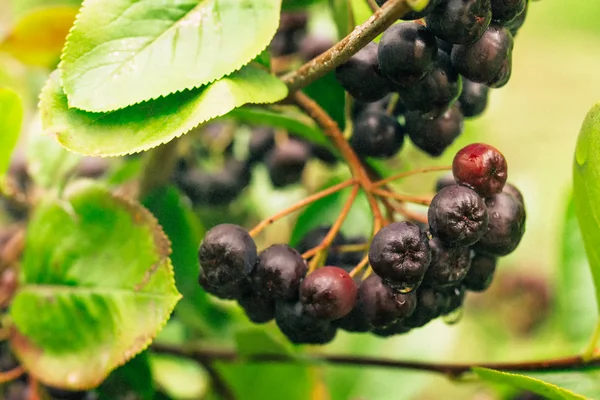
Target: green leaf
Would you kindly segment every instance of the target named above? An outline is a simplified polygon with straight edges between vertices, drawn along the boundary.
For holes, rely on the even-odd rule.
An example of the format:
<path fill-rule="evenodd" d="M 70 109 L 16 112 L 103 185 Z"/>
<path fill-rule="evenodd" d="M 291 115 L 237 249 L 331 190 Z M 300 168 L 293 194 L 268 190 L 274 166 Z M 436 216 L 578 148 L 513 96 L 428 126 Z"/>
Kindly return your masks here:
<path fill-rule="evenodd" d="M 248 103 L 273 103 L 287 96 L 287 88 L 277 78 L 254 66 L 248 66 L 231 75 L 202 88 L 176 93 L 166 97 L 133 106 L 107 114 L 97 114 L 69 108 L 66 97 L 60 86 L 57 74 L 53 74 L 41 94 L 41 109 L 44 129 L 54 133 L 61 144 L 74 152 L 90 155 L 118 156 L 143 151 L 167 142 L 186 133 L 201 123 L 223 115 L 236 108 Z"/>
<path fill-rule="evenodd" d="M 71 6 L 53 6 L 36 9 L 21 18 L 0 44 L 0 51 L 5 51 L 23 63 L 28 65 L 52 68 L 57 64 L 67 35 L 75 19 L 78 8 Z M 41 25 L 45 29 L 40 29 Z"/>
<path fill-rule="evenodd" d="M 127 400 L 133 397 L 140 400 L 153 400 L 155 391 L 152 379 L 152 373 L 148 353 L 148 351 L 139 354 L 128 362 L 111 373 L 98 389 L 99 400 Z"/>
<path fill-rule="evenodd" d="M 600 240 L 600 205 L 597 201 L 600 197 L 600 103 L 598 103 L 588 113 L 582 125 L 578 138 L 575 153 L 573 171 L 574 193 L 575 209 L 579 222 L 596 290 L 596 301 L 600 306 L 600 248 L 598 244 Z"/>
<path fill-rule="evenodd" d="M 561 242 L 561 260 L 556 281 L 558 285 L 557 292 L 556 290 L 559 325 L 569 340 L 577 346 L 585 344 L 593 331 L 598 317 L 597 305 L 594 299 L 595 292 L 591 272 L 589 268 L 582 237 L 575 211 L 574 200 L 571 195 L 567 208 Z"/>
<path fill-rule="evenodd" d="M 227 115 L 244 122 L 257 125 L 267 125 L 285 129 L 289 132 L 301 137 L 309 141 L 319 145 L 324 146 L 336 152 L 335 148 L 331 145 L 315 122 L 304 114 L 290 108 L 281 107 L 270 109 L 247 106 L 232 111 Z"/>
<path fill-rule="evenodd" d="M 282 9 L 288 11 L 292 11 L 304 9 L 314 4 L 325 1 L 323 0 L 283 0 L 282 7 Z"/>
<path fill-rule="evenodd" d="M 336 25 L 338 33 L 338 37 L 341 38 L 345 37 L 354 27 L 350 25 L 351 13 L 352 11 L 350 2 L 347 0 L 329 0 L 333 16 L 334 21 Z"/>
<path fill-rule="evenodd" d="M 248 63 L 263 51 L 271 41 L 278 27 L 281 0 L 182 0 L 165 2 L 161 0 L 85 0 L 67 41 L 61 63 L 61 78 L 70 107 L 95 112 L 111 111 L 187 89 L 197 88 L 232 73 Z"/>
<path fill-rule="evenodd" d="M 304 90 L 305 93 L 315 101 L 335 120 L 342 131 L 345 129 L 345 102 L 346 98 L 344 89 L 338 82 L 333 71 L 307 86 Z"/>
<path fill-rule="evenodd" d="M 6 174 L 9 167 L 12 153 L 17 143 L 21 129 L 23 118 L 23 107 L 20 98 L 16 92 L 6 88 L 0 88 L 0 177 Z"/>
<path fill-rule="evenodd" d="M 51 136 L 44 134 L 38 114 L 34 119 L 28 133 L 27 152 L 26 152 L 28 172 L 31 177 L 36 184 L 44 188 L 62 188 L 69 175 L 76 167 L 81 160 L 81 156 L 68 151 L 57 143 Z"/>
<path fill-rule="evenodd" d="M 72 6 L 79 7 L 81 3 L 81 0 L 11 0 L 10 2 L 12 10 L 16 17 L 19 18 L 28 13 L 34 10 L 46 7 L 63 6 Z"/>
<path fill-rule="evenodd" d="M 180 297 L 175 287 L 169 253 L 169 241 L 152 215 L 143 207 L 113 195 L 104 188 L 85 181 L 67 188 L 64 199 L 48 199 L 38 206 L 29 224 L 21 270 L 21 285 L 9 311 L 16 327 L 10 340 L 18 358 L 29 373 L 46 385 L 74 389 L 86 389 L 97 386 L 114 368 L 123 364 L 147 347 L 165 323 Z"/>
<path fill-rule="evenodd" d="M 473 370 L 480 378 L 488 382 L 512 386 L 539 394 L 545 398 L 552 400 L 571 400 L 598 399 L 598 394 L 600 394 L 600 385 L 598 384 L 600 376 L 600 372 L 585 373 L 537 374 L 533 374 L 535 377 L 522 374 L 503 372 L 485 368 L 474 367 Z M 595 395 L 594 397 L 585 397 L 572 391 L 541 379 L 551 379 L 562 384 L 573 385 L 576 387 L 580 387 L 579 379 L 584 377 L 595 386 L 591 389 Z"/>
<path fill-rule="evenodd" d="M 197 281 L 199 268 L 197 253 L 198 247 L 205 232 L 204 228 L 188 204 L 184 203 L 179 192 L 173 187 L 157 189 L 143 200 L 143 204 L 153 213 L 172 242 L 173 250 L 171 258 L 175 274 L 175 279 L 178 289 L 184 296 L 177 306 L 176 311 L 179 318 L 188 325 L 193 326 L 203 331 L 209 329 L 222 327 L 228 320 L 227 314 L 211 305 L 206 292 L 201 289 Z"/>
<path fill-rule="evenodd" d="M 151 362 L 153 378 L 161 389 L 172 398 L 176 400 L 192 400 L 204 398 L 208 389 L 209 383 L 209 378 L 206 372 L 197 362 L 184 358 L 167 355 L 162 355 L 154 354 L 150 357 Z"/>
<path fill-rule="evenodd" d="M 269 332 L 264 329 L 258 328 L 248 328 L 235 333 L 236 347 L 239 354 L 246 357 L 258 354 L 289 355 L 294 354 L 288 342 L 284 342 L 269 334 Z"/>

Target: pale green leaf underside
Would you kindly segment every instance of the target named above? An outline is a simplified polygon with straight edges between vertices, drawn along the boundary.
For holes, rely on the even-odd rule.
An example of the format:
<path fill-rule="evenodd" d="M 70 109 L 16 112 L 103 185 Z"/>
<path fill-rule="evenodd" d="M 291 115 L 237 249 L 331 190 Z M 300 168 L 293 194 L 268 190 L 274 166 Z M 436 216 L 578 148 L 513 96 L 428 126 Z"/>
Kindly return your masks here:
<path fill-rule="evenodd" d="M 75 389 L 95 387 L 115 368 L 145 349 L 165 323 L 180 297 L 175 287 L 168 240 L 152 215 L 142 207 L 116 197 L 104 189 L 89 183 L 80 183 L 69 190 L 64 200 L 48 200 L 37 209 L 29 225 L 22 267 L 22 285 L 10 309 L 17 330 L 11 339 L 17 355 L 27 370 L 42 382 L 48 385 Z"/>
<path fill-rule="evenodd" d="M 10 164 L 11 155 L 17 143 L 21 128 L 23 117 L 23 109 L 21 100 L 15 92 L 9 89 L 4 88 L 0 88 L 0 178 L 6 173 Z"/>
<path fill-rule="evenodd" d="M 86 0 L 65 46 L 60 67 L 62 83 L 68 96 L 70 106 L 88 111 L 99 112 L 111 111 L 187 89 L 199 87 L 229 74 L 247 64 L 267 47 L 277 30 L 281 4 L 281 0 L 174 0 L 166 2 L 162 0 Z"/>
<path fill-rule="evenodd" d="M 502 372 L 490 369 L 474 367 L 473 371 L 482 379 L 489 382 L 508 385 L 536 393 L 550 400 L 584 400 L 587 398 L 569 390 L 539 379 L 524 375 L 513 373 Z"/>
<path fill-rule="evenodd" d="M 575 207 L 585 245 L 587 255 L 594 280 L 596 292 L 596 301 L 600 305 L 600 248 L 598 244 L 600 240 L 600 204 L 598 200 L 600 196 L 600 103 L 597 103 L 587 115 L 580 130 L 576 148 L 573 171 Z"/>
<path fill-rule="evenodd" d="M 43 126 L 45 130 L 56 135 L 58 141 L 67 148 L 75 152 L 88 155 L 118 156 L 143 151 L 158 146 L 184 134 L 203 122 L 223 115 L 236 108 L 248 103 L 272 103 L 283 99 L 287 94 L 287 89 L 281 81 L 260 68 L 250 65 L 205 87 L 177 93 L 110 113 L 103 114 L 91 113 L 68 107 L 66 96 L 60 86 L 57 74 L 53 74 L 41 94 L 41 106 Z"/>

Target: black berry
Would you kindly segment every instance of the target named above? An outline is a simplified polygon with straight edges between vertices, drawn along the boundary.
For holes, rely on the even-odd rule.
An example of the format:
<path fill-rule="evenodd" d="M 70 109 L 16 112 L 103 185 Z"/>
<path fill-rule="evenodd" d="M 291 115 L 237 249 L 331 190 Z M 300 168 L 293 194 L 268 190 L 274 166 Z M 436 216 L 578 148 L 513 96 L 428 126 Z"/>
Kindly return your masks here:
<path fill-rule="evenodd" d="M 453 185 L 442 189 L 434 197 L 428 211 L 428 217 L 431 234 L 437 237 L 448 246 L 470 246 L 480 239 L 488 227 L 488 210 L 483 199 L 472 190 L 466 187 L 457 185 Z"/>
<path fill-rule="evenodd" d="M 275 137 L 273 129 L 269 127 L 260 127 L 252 130 L 252 134 L 249 142 L 248 157 L 248 163 L 253 164 L 262 161 L 268 152 L 275 147 Z"/>
<path fill-rule="evenodd" d="M 409 293 L 394 293 L 389 286 L 385 284 L 379 276 L 373 274 L 362 282 L 359 289 L 359 297 L 362 304 L 364 314 L 369 322 L 374 327 L 383 327 L 388 326 L 401 319 L 409 317 L 415 311 L 416 301 L 416 290 Z"/>
<path fill-rule="evenodd" d="M 479 292 L 486 290 L 491 285 L 496 267 L 497 261 L 497 257 L 476 253 L 475 254 L 471 261 L 471 266 L 463 282 L 463 283 L 468 290 Z"/>
<path fill-rule="evenodd" d="M 514 38 L 524 23 L 526 19 L 529 4 L 529 0 L 524 1 L 526 2 L 524 10 L 511 21 L 507 22 L 503 24 L 510 32 L 513 36 Z"/>
<path fill-rule="evenodd" d="M 435 118 L 428 118 L 423 116 L 418 112 L 406 112 L 406 130 L 412 142 L 419 148 L 435 158 L 441 156 L 445 149 L 452 144 L 457 137 L 462 133 L 463 127 L 463 116 L 457 104 L 455 104 L 442 115 Z"/>
<path fill-rule="evenodd" d="M 207 277 L 205 273 L 201 269 L 198 281 L 200 285 L 206 292 L 223 299 L 238 299 L 250 290 L 251 286 L 249 281 L 246 278 L 239 281 L 231 282 L 224 284 L 216 283 Z"/>
<path fill-rule="evenodd" d="M 419 285 L 431 261 L 431 252 L 426 234 L 414 223 L 404 221 L 393 223 L 381 229 L 373 238 L 369 251 L 369 262 L 374 271 L 389 285 L 397 291 L 410 291 Z"/>
<path fill-rule="evenodd" d="M 430 287 L 422 286 L 416 291 L 416 306 L 413 314 L 404 320 L 403 321 L 403 325 L 407 327 L 414 328 L 421 327 L 442 314 L 442 312 L 446 307 L 446 297 L 439 291 Z"/>
<path fill-rule="evenodd" d="M 310 149 L 309 145 L 301 141 L 290 138 L 284 142 L 280 144 L 270 151 L 266 159 L 266 163 L 273 186 L 278 188 L 297 183 L 301 180 L 302 174 L 307 162 L 310 157 Z"/>
<path fill-rule="evenodd" d="M 372 41 L 366 46 L 355 54 L 345 63 L 337 67 L 335 71 L 335 75 L 338 81 L 350 95 L 359 101 L 370 102 L 378 100 L 382 98 L 389 93 L 392 85 L 390 81 L 384 77 L 380 70 L 377 56 L 378 50 L 378 45 Z"/>
<path fill-rule="evenodd" d="M 333 153 L 326 147 L 314 144 L 315 143 L 310 143 L 311 152 L 312 156 L 319 160 L 328 165 L 334 165 L 338 163 L 338 159 L 334 153 Z"/>
<path fill-rule="evenodd" d="M 71 391 L 50 387 L 46 387 L 46 391 L 51 398 L 55 400 L 83 400 L 87 398 L 88 392 L 86 391 Z"/>
<path fill-rule="evenodd" d="M 300 299 L 304 306 L 307 313 L 319 319 L 326 320 L 331 320 L 338 319 L 346 315 L 352 310 L 355 305 L 357 296 L 357 287 L 351 276 L 343 269 L 336 267 L 329 266 L 320 268 L 309 274 L 302 283 L 300 289 Z"/>
<path fill-rule="evenodd" d="M 298 302 L 278 302 L 276 306 L 275 319 L 277 325 L 283 334 L 287 336 L 290 341 L 297 344 L 324 344 L 334 340 L 337 328 L 328 321 L 318 319 L 307 313 L 302 303 Z"/>
<path fill-rule="evenodd" d="M 469 271 L 471 263 L 471 250 L 467 247 L 449 247 L 437 238 L 432 238 L 429 242 L 432 255 L 432 261 L 425 275 L 424 282 L 435 288 L 442 288 L 451 286 L 455 286 L 463 280 Z"/>
<path fill-rule="evenodd" d="M 492 14 L 492 19 L 503 24 L 510 22 L 522 13 L 525 9 L 526 4 L 528 0 L 491 0 Z"/>
<path fill-rule="evenodd" d="M 511 195 L 520 202 L 520 203 L 524 205 L 524 199 L 522 193 L 513 185 L 509 183 L 506 183 L 503 189 L 503 192 Z"/>
<path fill-rule="evenodd" d="M 507 180 L 507 165 L 506 160 L 502 153 L 492 146 L 481 143 L 474 143 L 463 148 L 456 154 L 453 160 L 452 168 L 453 174 L 457 183 L 469 187 L 483 197 L 488 197 L 501 192 Z"/>
<path fill-rule="evenodd" d="M 448 288 L 441 291 L 445 298 L 444 305 L 443 309 L 441 311 L 441 315 L 446 315 L 451 313 L 462 307 L 466 293 L 465 288 L 462 284 L 454 287 Z"/>
<path fill-rule="evenodd" d="M 371 330 L 371 325 L 366 315 L 365 315 L 363 303 L 360 297 L 360 292 L 359 290 L 358 298 L 354 307 L 348 314 L 341 318 L 334 321 L 333 322 L 337 327 L 346 331 L 351 332 L 367 332 Z"/>
<path fill-rule="evenodd" d="M 512 60 L 513 38 L 510 32 L 505 28 L 497 24 L 492 24 L 485 32 L 481 38 L 474 43 L 466 45 L 454 45 L 451 57 L 454 68 L 462 75 L 472 81 L 485 84 L 489 86 L 500 87 L 507 81 L 510 76 Z"/>
<path fill-rule="evenodd" d="M 492 17 L 491 6 L 490 0 L 447 0 L 439 3 L 430 13 L 426 18 L 426 22 L 429 29 L 438 37 L 448 42 L 455 44 L 469 44 L 478 40 L 489 25 Z"/>
<path fill-rule="evenodd" d="M 461 110 L 464 117 L 475 117 L 481 115 L 487 107 L 489 88 L 484 84 L 471 81 L 469 79 L 463 78 L 463 86 L 461 94 L 458 101 Z"/>
<path fill-rule="evenodd" d="M 425 73 L 432 69 L 434 60 L 436 59 L 438 50 L 436 38 L 427 28 L 420 24 L 411 22 L 406 22 L 393 25 L 385 31 L 379 43 L 378 54 L 380 69 L 387 78 L 400 85 L 407 85 L 417 81 L 423 77 Z"/>
<path fill-rule="evenodd" d="M 444 175 L 437 179 L 435 189 L 436 193 L 438 192 L 445 187 L 451 186 L 456 184 L 454 177 L 451 173 L 449 173 Z"/>
<path fill-rule="evenodd" d="M 255 323 L 260 324 L 268 322 L 274 319 L 276 306 L 274 300 L 259 296 L 255 294 L 249 294 L 239 298 L 238 302 L 244 311 L 249 320 Z"/>
<path fill-rule="evenodd" d="M 300 53 L 302 57 L 306 62 L 320 55 L 326 51 L 330 48 L 335 44 L 330 38 L 322 36 L 316 35 L 308 35 L 301 41 L 300 48 Z"/>
<path fill-rule="evenodd" d="M 296 247 L 298 251 L 302 254 L 320 245 L 330 230 L 331 226 L 321 226 L 313 229 L 304 236 Z M 341 265 L 341 253 L 335 249 L 347 242 L 342 232 L 338 232 L 333 240 L 325 261 L 325 265 Z"/>
<path fill-rule="evenodd" d="M 299 286 L 307 271 L 307 264 L 298 251 L 284 244 L 275 244 L 264 250 L 259 254 L 258 261 L 252 273 L 251 277 L 253 285 L 257 293 L 267 298 L 282 300 L 293 300 L 297 299 Z"/>
<path fill-rule="evenodd" d="M 478 242 L 472 247 L 478 252 L 499 256 L 504 256 L 510 254 L 516 249 L 524 234 L 525 230 L 525 221 L 526 217 L 524 205 L 513 196 L 507 193 L 500 193 L 485 200 L 489 214 L 489 223 L 485 232 Z"/>
<path fill-rule="evenodd" d="M 364 157 L 371 156 L 369 157 L 389 158 L 396 154 L 402 147 L 404 140 L 404 130 L 396 120 L 384 112 L 370 111 L 365 111 L 358 116 L 353 127 L 353 134 L 349 142 L 358 155 Z"/>
<path fill-rule="evenodd" d="M 246 230 L 239 226 L 230 224 L 222 224 L 214 227 L 207 232 L 200 245 L 198 255 L 202 273 L 208 281 L 215 286 L 221 286 L 240 281 L 249 275 L 257 260 L 257 251 L 255 243 Z"/>

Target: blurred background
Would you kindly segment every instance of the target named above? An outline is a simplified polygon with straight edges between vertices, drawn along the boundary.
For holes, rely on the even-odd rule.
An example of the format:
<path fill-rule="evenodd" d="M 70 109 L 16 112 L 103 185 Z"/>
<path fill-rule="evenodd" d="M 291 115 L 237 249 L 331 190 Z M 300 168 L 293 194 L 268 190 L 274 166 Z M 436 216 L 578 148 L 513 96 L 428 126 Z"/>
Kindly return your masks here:
<path fill-rule="evenodd" d="M 524 194 L 528 217 L 526 234 L 518 250 L 501 261 L 492 287 L 483 294 L 469 294 L 460 321 L 452 325 L 439 320 L 405 335 L 383 339 L 368 335 L 339 333 L 332 345 L 310 351 L 360 354 L 407 359 L 456 362 L 524 360 L 573 354 L 582 348 L 591 334 L 597 315 L 592 284 L 570 200 L 572 157 L 579 128 L 590 107 L 600 99 L 600 0 L 563 1 L 541 0 L 530 3 L 527 21 L 516 37 L 511 81 L 504 88 L 492 91 L 487 111 L 480 118 L 466 123 L 465 132 L 441 159 L 430 159 L 408 145 L 401 154 L 397 165 L 388 169 L 449 164 L 456 151 L 466 144 L 478 141 L 489 143 L 502 151 L 508 160 L 509 178 Z M 453 382 L 442 376 L 411 371 L 345 367 L 268 366 L 246 365 L 235 366 L 219 365 L 224 377 L 244 398 L 279 399 L 512 399 L 518 393 L 513 390 L 475 382 L 465 383 Z M 51 69 L 55 66 L 64 38 L 77 9 L 76 0 L 1 0 L 0 8 L 0 86 L 13 88 L 20 93 L 27 107 L 27 130 L 36 130 L 37 96 Z M 305 175 L 305 186 L 276 191 L 268 184 L 265 171 L 258 171 L 246 197 L 224 210 L 197 210 L 199 232 L 219 222 L 237 220 L 248 226 L 274 211 L 292 203 L 340 172 L 327 171 L 322 165 L 311 165 Z M 208 386 L 207 374 L 200 366 L 165 357 L 153 358 L 153 377 L 158 385 L 173 398 L 189 399 L 205 397 Z M 203 297 L 203 314 L 193 330 L 209 342 L 231 344 L 237 331 L 251 326 L 234 305 Z M 180 311 L 161 335 L 161 340 L 176 341 L 189 336 L 189 323 Z M 437 176 L 433 174 L 407 180 L 398 187 L 400 191 L 421 194 L 431 193 Z M 363 208 L 356 210 L 343 230 L 354 233 L 364 231 L 369 219 Z M 272 227 L 263 244 L 291 235 L 294 220 L 287 220 Z M 368 12 L 363 1 L 354 0 L 357 23 L 362 22 Z M 312 29 L 327 31 L 332 26 L 323 12 L 316 11 L 321 16 Z M 336 213 L 319 210 L 319 219 L 329 219 Z M 260 327 L 283 341 L 276 328 Z"/>

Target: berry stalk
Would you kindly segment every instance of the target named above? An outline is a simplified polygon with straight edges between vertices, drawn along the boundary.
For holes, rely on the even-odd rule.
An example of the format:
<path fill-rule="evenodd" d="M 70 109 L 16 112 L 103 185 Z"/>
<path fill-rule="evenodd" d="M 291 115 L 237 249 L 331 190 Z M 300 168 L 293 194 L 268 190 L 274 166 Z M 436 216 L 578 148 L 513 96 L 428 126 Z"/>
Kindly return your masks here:
<path fill-rule="evenodd" d="M 379 189 L 371 190 L 373 194 L 383 197 L 391 198 L 403 202 L 408 202 L 416 204 L 424 205 L 428 205 L 431 203 L 431 199 L 428 197 L 407 195 Z"/>
<path fill-rule="evenodd" d="M 13 381 L 21 376 L 25 373 L 25 369 L 21 366 L 19 366 L 7 371 L 0 372 L 0 384 L 2 384 Z"/>
<path fill-rule="evenodd" d="M 375 182 L 373 182 L 373 187 L 378 188 L 385 185 L 397 180 L 407 177 L 424 173 L 433 172 L 445 171 L 449 171 L 453 168 L 450 166 L 432 166 L 420 168 L 405 172 L 397 174 Z"/>

